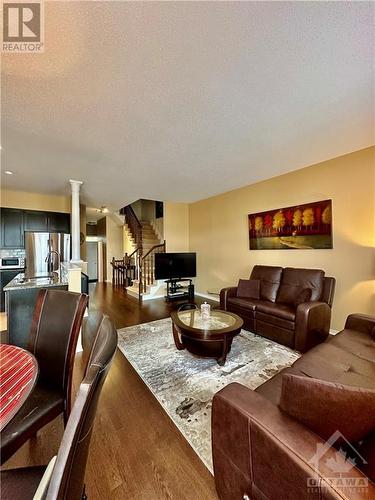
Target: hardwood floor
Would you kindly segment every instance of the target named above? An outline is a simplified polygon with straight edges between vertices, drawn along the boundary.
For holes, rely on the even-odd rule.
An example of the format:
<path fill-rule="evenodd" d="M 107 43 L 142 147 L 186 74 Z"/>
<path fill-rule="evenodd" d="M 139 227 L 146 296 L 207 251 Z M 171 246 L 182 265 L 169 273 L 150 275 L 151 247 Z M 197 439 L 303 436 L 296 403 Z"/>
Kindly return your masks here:
<path fill-rule="evenodd" d="M 127 360 L 121 353 L 117 353 L 101 394 L 90 450 L 86 473 L 86 485 L 89 499 L 132 499 L 217 500 L 213 477 L 198 457 Z M 113 320 L 117 328 L 123 327 L 168 317 L 175 304 L 166 304 L 162 298 L 140 304 L 121 290 L 114 290 L 110 284 L 90 285 L 90 310 L 100 310 L 108 314 Z M 61 420 L 57 419 L 38 434 L 36 438 L 27 443 L 9 460 L 4 468 L 47 463 L 57 450 L 63 430 Z M 75 380 L 78 386 L 80 370 L 81 355 L 77 354 Z"/>

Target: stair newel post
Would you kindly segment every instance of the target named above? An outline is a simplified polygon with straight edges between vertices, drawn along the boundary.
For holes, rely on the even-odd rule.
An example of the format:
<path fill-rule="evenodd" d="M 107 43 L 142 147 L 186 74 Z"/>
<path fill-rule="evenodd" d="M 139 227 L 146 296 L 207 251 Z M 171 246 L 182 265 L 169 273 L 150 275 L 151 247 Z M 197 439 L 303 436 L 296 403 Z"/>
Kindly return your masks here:
<path fill-rule="evenodd" d="M 112 266 L 112 282 L 115 286 L 116 283 L 115 282 L 115 258 L 113 257 L 111 262 Z"/>
<path fill-rule="evenodd" d="M 151 254 L 150 259 L 150 279 L 151 285 L 154 285 L 153 267 L 153 266 L 155 251 Z"/>
<path fill-rule="evenodd" d="M 146 258 L 144 259 L 145 269 L 145 275 L 146 273 L 145 280 L 145 285 L 146 287 L 149 283 L 148 282 L 148 258 Z"/>
<path fill-rule="evenodd" d="M 138 252 L 138 263 L 139 283 L 139 300 L 142 300 L 143 288 L 143 279 L 142 260 L 143 255 L 142 248 L 143 247 L 139 247 Z"/>

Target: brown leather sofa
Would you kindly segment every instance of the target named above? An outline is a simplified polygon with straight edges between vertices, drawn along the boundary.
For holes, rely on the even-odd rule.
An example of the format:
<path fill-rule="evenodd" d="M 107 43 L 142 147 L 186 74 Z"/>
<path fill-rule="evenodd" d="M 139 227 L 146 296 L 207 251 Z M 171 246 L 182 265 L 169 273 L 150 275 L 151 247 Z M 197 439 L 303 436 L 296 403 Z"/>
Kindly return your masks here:
<path fill-rule="evenodd" d="M 315 347 L 296 361 L 292 367 L 283 370 L 253 391 L 237 383 L 230 384 L 216 394 L 213 401 L 212 424 L 212 444 L 216 489 L 221 500 L 241 500 L 246 495 L 251 499 L 261 500 L 270 499 L 326 500 L 339 499 L 375 499 L 375 430 L 355 446 L 363 459 L 356 460 L 357 467 L 350 470 L 350 481 L 356 480 L 354 489 L 339 477 L 338 481 L 328 465 L 337 462 L 337 450 L 326 446 L 324 441 L 308 428 L 279 409 L 283 373 L 290 373 L 363 388 L 375 389 L 375 337 L 375 318 L 362 315 L 351 315 L 347 318 L 345 329 L 322 344 Z M 312 464 L 317 453 L 321 453 L 318 474 Z M 316 477 L 312 484 L 311 477 Z"/>
<path fill-rule="evenodd" d="M 237 298 L 237 287 L 223 288 L 220 293 L 220 308 L 238 314 L 244 321 L 244 328 L 301 352 L 305 352 L 317 344 L 323 342 L 329 334 L 331 313 L 335 284 L 335 279 L 331 277 L 325 277 L 324 271 L 313 269 L 302 269 L 255 265 L 251 273 L 250 279 L 260 280 L 260 299 Z M 298 295 L 303 289 L 311 289 L 311 300 L 295 306 L 294 303 Z"/>

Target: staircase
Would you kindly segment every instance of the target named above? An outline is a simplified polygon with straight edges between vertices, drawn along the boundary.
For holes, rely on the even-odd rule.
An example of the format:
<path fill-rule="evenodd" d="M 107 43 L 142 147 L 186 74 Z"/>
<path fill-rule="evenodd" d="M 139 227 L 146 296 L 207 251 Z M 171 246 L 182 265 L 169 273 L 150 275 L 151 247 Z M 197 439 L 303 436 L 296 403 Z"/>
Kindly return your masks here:
<path fill-rule="evenodd" d="M 165 241 L 161 241 L 157 235 L 152 223 L 148 221 L 139 221 L 131 206 L 127 206 L 121 211 L 125 218 L 125 225 L 129 238 L 132 242 L 134 250 L 130 255 L 125 255 L 124 260 L 131 266 L 135 266 L 135 279 L 132 280 L 132 286 L 127 287 L 127 293 L 139 300 L 147 300 L 155 297 L 161 285 L 155 279 L 155 253 L 165 252 Z"/>

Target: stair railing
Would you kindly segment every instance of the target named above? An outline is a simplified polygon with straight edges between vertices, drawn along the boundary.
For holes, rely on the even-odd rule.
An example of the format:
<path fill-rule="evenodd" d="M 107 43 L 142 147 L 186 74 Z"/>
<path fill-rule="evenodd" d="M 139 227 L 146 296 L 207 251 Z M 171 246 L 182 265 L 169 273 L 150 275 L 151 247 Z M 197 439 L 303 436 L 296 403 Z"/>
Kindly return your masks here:
<path fill-rule="evenodd" d="M 125 217 L 125 221 L 128 226 L 136 245 L 137 250 L 142 249 L 143 242 L 142 241 L 142 225 L 134 211 L 132 207 L 129 205 L 120 211 Z"/>
<path fill-rule="evenodd" d="M 154 245 L 145 255 L 140 258 L 140 268 L 142 279 L 139 285 L 139 297 L 141 301 L 143 295 L 147 290 L 147 286 L 151 286 L 155 281 L 155 255 L 158 253 L 165 253 L 166 244 L 165 239 L 162 244 Z"/>
<path fill-rule="evenodd" d="M 143 252 L 142 225 L 132 207 L 129 205 L 120 210 L 120 213 L 125 216 L 125 221 L 131 233 L 137 248 L 129 255 L 125 254 L 124 260 L 126 265 L 130 266 L 133 258 L 135 262 L 135 277 L 138 281 L 139 287 L 139 300 L 142 300 L 142 296 L 147 290 L 147 286 L 151 286 L 155 280 L 155 253 L 164 253 L 166 248 L 165 240 L 162 244 L 155 245 L 143 256 Z"/>
<path fill-rule="evenodd" d="M 131 285 L 134 279 L 136 279 L 136 266 L 131 257 L 137 250 L 136 249 L 129 257 L 126 253 L 122 259 L 116 259 L 113 257 L 111 262 L 112 268 L 112 284 L 115 286 L 120 286 L 125 288 Z"/>
<path fill-rule="evenodd" d="M 142 269 L 141 263 L 143 252 L 142 225 L 130 204 L 121 210 L 121 212 L 125 217 L 125 221 L 131 233 L 135 243 L 137 249 L 128 257 L 130 258 L 134 256 L 135 260 L 136 270 L 136 278 L 139 283 L 139 293 L 141 299 L 141 288 L 143 288 L 143 284 Z"/>

